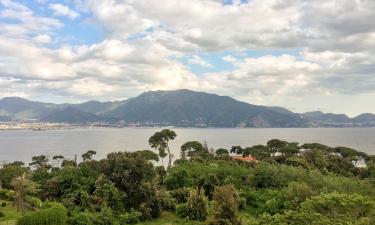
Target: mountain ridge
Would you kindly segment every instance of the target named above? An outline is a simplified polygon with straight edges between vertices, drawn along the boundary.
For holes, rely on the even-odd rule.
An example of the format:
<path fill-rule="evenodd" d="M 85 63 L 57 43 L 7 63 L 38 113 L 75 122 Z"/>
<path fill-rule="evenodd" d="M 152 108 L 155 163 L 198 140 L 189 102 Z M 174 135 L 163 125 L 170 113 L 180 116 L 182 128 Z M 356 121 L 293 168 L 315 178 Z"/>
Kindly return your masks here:
<path fill-rule="evenodd" d="M 231 97 L 208 93 L 192 91 L 187 89 L 181 89 L 172 91 L 153 91 L 145 92 L 135 97 L 120 101 L 103 102 L 94 100 L 77 104 L 71 104 L 67 103 L 61 104 L 37 102 L 17 97 L 6 97 L 0 100 L 0 121 L 31 121 L 73 123 L 119 123 L 127 125 L 150 126 L 210 127 L 340 127 L 375 126 L 375 114 L 364 113 L 352 118 L 344 114 L 324 113 L 320 111 L 301 113 L 295 113 L 285 108 L 278 106 L 266 106 L 256 105 L 237 100 Z"/>

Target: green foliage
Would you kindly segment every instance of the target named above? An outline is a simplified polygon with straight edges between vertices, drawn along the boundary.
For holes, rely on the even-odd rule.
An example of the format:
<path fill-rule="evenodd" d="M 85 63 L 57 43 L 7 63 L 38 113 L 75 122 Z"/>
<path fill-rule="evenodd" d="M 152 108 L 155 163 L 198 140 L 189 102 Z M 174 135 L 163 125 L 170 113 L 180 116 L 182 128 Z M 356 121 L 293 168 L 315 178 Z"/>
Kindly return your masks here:
<path fill-rule="evenodd" d="M 63 156 L 55 156 L 54 169 L 50 169 L 48 158 L 44 156 L 33 157 L 33 166 L 35 170 L 29 171 L 19 162 L 5 165 L 0 171 L 0 180 L 4 186 L 14 187 L 15 191 L 0 188 L 0 199 L 9 200 L 17 199 L 16 206 L 40 210 L 36 212 L 29 212 L 20 220 L 20 224 L 45 224 L 54 208 L 59 207 L 49 201 L 61 202 L 66 208 L 64 213 L 69 215 L 68 224 L 111 225 L 140 223 L 149 225 L 162 224 L 196 224 L 227 225 L 247 224 L 251 225 L 272 224 L 288 225 L 307 224 L 346 224 L 367 225 L 374 224 L 375 176 L 375 157 L 352 149 L 343 147 L 333 148 L 316 143 L 300 145 L 296 143 L 273 139 L 266 144 L 243 148 L 239 146 L 233 146 L 230 152 L 245 156 L 250 155 L 257 158 L 257 162 L 251 163 L 233 160 L 226 149 L 218 149 L 215 156 L 207 146 L 195 141 L 185 143 L 181 148 L 183 158 L 167 171 L 163 166 L 155 167 L 152 161 L 157 161 L 161 153 L 171 153 L 168 144 L 175 136 L 173 131 L 163 130 L 150 138 L 150 146 L 160 151 L 158 155 L 148 150 L 133 152 L 117 152 L 108 154 L 106 158 L 98 161 L 91 158 L 94 152 L 86 154 L 83 161 L 77 165 L 72 161 L 64 160 Z M 10 216 L 8 208 L 13 208 L 9 202 L 0 210 L 6 214 L 0 221 L 19 218 L 20 214 Z M 360 169 L 354 165 L 360 160 L 364 160 L 368 166 Z M 159 219 L 160 215 L 166 215 L 169 220 Z M 30 173 L 15 177 L 21 171 Z M 13 177 L 13 182 L 8 181 Z M 40 190 L 35 189 L 40 185 Z M 180 217 L 175 217 L 171 212 Z"/>
<path fill-rule="evenodd" d="M 288 202 L 289 200 L 290 205 L 295 208 L 297 208 L 302 202 L 311 197 L 315 195 L 316 195 L 316 193 L 308 184 L 299 182 L 290 182 L 287 188 L 283 190 L 283 195 Z"/>
<path fill-rule="evenodd" d="M 50 167 L 52 166 L 48 164 L 49 160 L 47 156 L 43 155 L 38 155 L 40 156 L 33 156 L 32 158 L 32 162 L 28 164 L 38 170 L 43 170 L 52 168 Z"/>
<path fill-rule="evenodd" d="M 80 212 L 76 214 L 69 218 L 69 224 L 72 225 L 94 225 L 95 217 L 92 213 L 86 212 Z"/>
<path fill-rule="evenodd" d="M 186 203 L 187 202 L 191 192 L 191 190 L 187 188 L 182 187 L 184 188 L 175 189 L 177 190 L 170 191 L 171 196 L 175 199 L 178 204 L 182 203 Z"/>
<path fill-rule="evenodd" d="M 219 180 L 219 185 L 234 184 L 238 188 L 241 186 L 246 186 L 251 184 L 251 177 L 253 172 L 253 168 L 249 168 L 238 164 L 238 163 L 230 161 L 223 161 L 205 162 L 203 163 L 195 161 L 188 161 L 177 165 L 172 168 L 166 178 L 165 183 L 168 189 L 175 189 L 183 187 L 188 187 L 197 186 L 203 177 L 203 179 L 213 175 Z"/>
<path fill-rule="evenodd" d="M 119 216 L 120 225 L 121 224 L 136 224 L 140 222 L 140 219 L 142 215 L 143 214 L 137 211 L 131 211 L 129 212 L 128 212 Z"/>
<path fill-rule="evenodd" d="M 53 207 L 36 212 L 28 214 L 21 218 L 17 221 L 17 225 L 52 225 L 50 224 L 57 225 L 65 225 L 67 220 L 67 210 L 61 205 L 57 204 L 53 206 Z"/>
<path fill-rule="evenodd" d="M 264 214 L 261 218 L 260 224 L 289 224 L 293 225 L 304 224 L 310 224 L 314 225 L 325 224 L 367 224 L 369 225 L 375 222 L 375 202 L 357 194 L 349 194 L 329 193 L 327 194 L 323 194 L 307 199 L 301 205 L 299 209 L 295 211 L 289 210 L 282 214 L 278 214 L 271 216 L 268 214 Z"/>
<path fill-rule="evenodd" d="M 188 216 L 188 214 L 189 212 L 187 203 L 180 203 L 182 204 L 178 204 L 176 207 L 176 213 L 179 217 L 183 218 L 187 218 Z"/>
<path fill-rule="evenodd" d="M 5 217 L 5 214 L 4 213 L 0 211 L 0 217 Z"/>
<path fill-rule="evenodd" d="M 285 200 L 283 194 L 280 190 L 276 189 L 267 189 L 259 190 L 249 189 L 243 193 L 243 197 L 246 199 L 246 203 L 255 214 L 260 214 L 267 213 L 272 214 L 272 215 L 283 211 L 288 208 L 287 202 Z"/>
<path fill-rule="evenodd" d="M 213 195 L 213 199 L 215 202 L 214 212 L 213 216 L 209 222 L 209 225 L 240 225 L 241 223 L 238 213 L 239 203 L 239 197 L 237 196 L 236 189 L 232 186 L 225 186 L 223 187 L 216 187 Z"/>
<path fill-rule="evenodd" d="M 266 158 L 271 156 L 271 151 L 269 147 L 261 145 L 255 145 L 257 146 L 249 147 L 245 148 L 243 152 L 243 156 L 249 156 L 249 155 L 254 157 L 259 160 L 262 160 Z"/>
<path fill-rule="evenodd" d="M 174 139 L 177 136 L 175 132 L 168 129 L 164 129 L 163 131 L 157 132 L 152 136 L 150 137 L 149 142 L 150 146 L 153 148 L 154 148 L 159 151 L 159 155 L 162 159 L 163 158 L 166 156 L 167 156 L 166 151 L 168 152 L 169 161 L 168 162 L 168 168 L 171 168 L 172 164 L 172 157 L 169 146 L 169 141 Z"/>
<path fill-rule="evenodd" d="M 186 210 L 187 210 L 186 214 L 189 215 L 186 217 L 190 220 L 205 221 L 208 215 L 208 203 L 207 199 L 203 194 L 194 192 L 192 193 L 191 193 L 186 204 Z"/>
<path fill-rule="evenodd" d="M 6 202 L 2 202 L 1 205 L 1 207 L 6 207 L 7 203 Z"/>
<path fill-rule="evenodd" d="M 12 188 L 11 181 L 15 178 L 20 176 L 28 171 L 28 169 L 24 167 L 24 163 L 22 162 L 17 161 L 12 163 L 11 163 L 3 165 L 3 166 L 0 170 L 0 182 L 2 187 L 5 188 L 9 189 Z"/>
<path fill-rule="evenodd" d="M 303 157 L 293 156 L 286 158 L 285 163 L 285 164 L 298 167 L 301 167 L 305 169 L 310 169 L 311 166 L 309 164 Z"/>
<path fill-rule="evenodd" d="M 229 151 L 228 150 L 223 148 L 220 148 L 216 150 L 215 153 L 217 155 L 221 156 L 225 156 L 229 155 Z"/>
<path fill-rule="evenodd" d="M 94 154 L 95 156 L 96 152 L 97 151 L 90 150 L 89 149 L 86 153 L 82 154 L 82 157 L 83 161 L 91 160 Z"/>
<path fill-rule="evenodd" d="M 187 142 L 181 146 L 181 159 L 186 159 L 187 155 L 189 157 L 197 156 L 196 155 L 208 154 L 208 151 L 200 142 L 196 141 L 189 141 L 191 142 Z"/>
<path fill-rule="evenodd" d="M 147 160 L 155 161 L 157 162 L 159 161 L 159 157 L 158 154 L 155 153 L 149 150 L 143 150 L 135 152 L 140 155 L 142 157 Z"/>

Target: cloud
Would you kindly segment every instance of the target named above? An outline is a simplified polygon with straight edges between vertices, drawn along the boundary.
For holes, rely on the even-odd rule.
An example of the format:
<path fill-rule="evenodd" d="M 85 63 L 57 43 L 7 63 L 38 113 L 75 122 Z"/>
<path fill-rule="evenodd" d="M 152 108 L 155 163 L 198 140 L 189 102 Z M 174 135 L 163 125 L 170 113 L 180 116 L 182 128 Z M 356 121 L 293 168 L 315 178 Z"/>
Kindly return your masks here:
<path fill-rule="evenodd" d="M 329 96 L 354 95 L 370 95 L 375 89 L 375 2 L 371 0 L 318 0 L 314 1 L 296 0 L 255 0 L 228 4 L 215 0 L 194 0 L 188 1 L 164 0 L 162 4 L 156 0 L 119 1 L 111 0 L 96 1 L 92 0 L 74 1 L 77 5 L 69 7 L 60 3 L 48 4 L 56 16 L 65 16 L 72 19 L 79 17 L 88 24 L 94 24 L 102 33 L 102 40 L 89 44 L 58 43 L 60 30 L 65 28 L 64 20 L 38 13 L 22 4 L 7 0 L 1 0 L 0 21 L 0 79 L 12 80 L 13 89 L 1 93 L 22 93 L 34 96 L 40 93 L 79 99 L 97 98 L 107 100 L 130 97 L 146 90 L 187 88 L 229 95 L 258 104 L 279 104 L 283 105 L 300 104 L 305 99 L 325 99 Z M 209 73 L 197 75 L 190 70 L 190 65 L 204 66 Z M 216 60 L 218 54 L 223 61 L 231 64 L 231 68 L 221 72 L 220 60 Z M 189 59 L 184 64 L 182 58 Z"/>
<path fill-rule="evenodd" d="M 210 68 L 214 66 L 200 57 L 196 55 L 194 55 L 188 59 L 188 62 L 189 64 L 198 65 L 202 67 L 206 67 Z"/>
<path fill-rule="evenodd" d="M 62 4 L 56 3 L 54 4 L 49 4 L 49 8 L 53 10 L 54 11 L 54 15 L 59 16 L 65 16 L 71 19 L 74 19 L 78 17 L 79 15 L 80 14 L 71 9 L 67 6 Z"/>

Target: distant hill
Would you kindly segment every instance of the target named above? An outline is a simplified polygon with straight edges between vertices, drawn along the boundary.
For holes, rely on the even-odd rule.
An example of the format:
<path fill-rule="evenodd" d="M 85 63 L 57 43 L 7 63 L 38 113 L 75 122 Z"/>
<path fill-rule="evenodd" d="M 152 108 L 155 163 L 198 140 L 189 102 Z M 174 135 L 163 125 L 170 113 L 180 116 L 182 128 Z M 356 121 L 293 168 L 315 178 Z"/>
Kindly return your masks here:
<path fill-rule="evenodd" d="M 35 102 L 27 100 L 22 98 L 14 97 L 7 97 L 0 100 L 0 116 L 5 117 L 12 120 L 24 120 L 39 119 L 48 114 L 57 107 L 55 104 L 51 104 L 39 102 Z"/>
<path fill-rule="evenodd" d="M 338 127 L 375 126 L 375 115 L 368 113 L 362 114 L 354 118 L 350 118 L 344 114 L 325 113 L 318 111 L 299 114 L 278 106 L 260 106 L 238 101 L 230 97 L 188 90 L 178 90 L 174 91 L 153 91 L 144 93 L 136 97 L 122 101 L 108 102 L 91 101 L 80 104 L 56 104 L 30 101 L 22 98 L 12 97 L 0 99 L 0 121 L 38 121 L 72 123 L 91 123 L 98 122 L 129 125 L 152 126 L 210 127 Z"/>
<path fill-rule="evenodd" d="M 62 123 L 91 123 L 104 120 L 102 117 L 95 114 L 81 111 L 76 109 L 71 106 L 68 106 L 67 108 L 55 110 L 51 112 L 46 116 L 42 118 L 41 117 L 41 121 L 49 122 Z"/>
<path fill-rule="evenodd" d="M 308 112 L 301 115 L 305 116 L 303 117 L 312 120 L 323 121 L 327 122 L 342 123 L 350 122 L 351 119 L 346 115 L 345 114 L 341 114 L 325 113 L 318 111 L 314 111 L 316 112 Z"/>
<path fill-rule="evenodd" d="M 116 109 L 106 114 L 107 115 L 127 122 L 134 123 L 142 121 L 151 124 L 158 124 L 184 126 L 199 126 L 222 127 L 294 127 L 303 126 L 304 122 L 297 114 L 284 114 L 263 106 L 258 106 L 238 101 L 230 97 L 187 90 L 178 90 L 176 91 L 157 91 L 144 93 L 137 97 L 128 100 Z"/>

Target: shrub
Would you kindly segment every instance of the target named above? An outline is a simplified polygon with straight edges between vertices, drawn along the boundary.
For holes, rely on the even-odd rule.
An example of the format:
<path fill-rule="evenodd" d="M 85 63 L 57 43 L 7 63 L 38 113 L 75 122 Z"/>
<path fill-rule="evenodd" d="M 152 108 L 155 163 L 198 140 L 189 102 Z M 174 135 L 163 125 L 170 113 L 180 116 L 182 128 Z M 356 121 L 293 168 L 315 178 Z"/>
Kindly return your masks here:
<path fill-rule="evenodd" d="M 180 218 L 184 218 L 188 217 L 188 211 L 187 204 L 185 203 L 180 203 L 182 204 L 178 204 L 176 207 L 176 212 L 177 216 L 182 217 Z"/>
<path fill-rule="evenodd" d="M 208 213 L 208 202 L 206 197 L 201 193 L 192 192 L 186 203 L 178 204 L 176 207 L 176 213 L 179 217 L 184 218 L 191 220 L 201 221 L 205 221 L 207 217 Z"/>
<path fill-rule="evenodd" d="M 310 186 L 305 183 L 295 182 L 290 182 L 288 186 L 284 191 L 284 195 L 286 199 L 290 202 L 293 207 L 297 207 L 297 206 L 308 198 L 309 198 L 316 194 L 312 189 Z"/>
<path fill-rule="evenodd" d="M 172 195 L 164 189 L 159 189 L 161 190 L 156 190 L 157 200 L 158 198 L 159 204 L 163 210 L 172 211 L 174 211 L 176 206 L 176 199 L 172 197 Z"/>
<path fill-rule="evenodd" d="M 209 222 L 210 225 L 223 225 L 227 224 L 234 225 L 240 225 L 241 223 L 238 215 L 239 201 L 235 188 L 231 186 L 224 187 L 216 187 L 213 195 L 213 199 L 215 202 L 214 213 L 213 217 Z"/>
<path fill-rule="evenodd" d="M 182 203 L 186 203 L 190 195 L 190 190 L 187 188 L 181 188 L 174 190 L 169 193 L 171 194 L 174 199 L 175 197 L 175 199 L 178 204 Z"/>
<path fill-rule="evenodd" d="M 88 212 L 81 212 L 77 214 L 76 214 L 69 219 L 69 224 L 74 225 L 93 225 L 96 219 L 94 215 Z"/>
<path fill-rule="evenodd" d="M 1 205 L 2 207 L 6 207 L 7 203 L 6 205 L 6 202 L 2 202 Z"/>
<path fill-rule="evenodd" d="M 29 214 L 28 214 L 21 218 L 17 221 L 17 225 L 52 225 L 50 224 L 57 225 L 64 225 L 66 224 L 67 216 L 67 211 L 65 207 L 59 204 L 57 204 L 53 206 L 53 207 Z"/>
<path fill-rule="evenodd" d="M 136 224 L 140 222 L 140 219 L 142 215 L 143 214 L 137 211 L 131 210 L 133 211 L 120 215 L 119 218 L 120 224 Z"/>
<path fill-rule="evenodd" d="M 0 217 L 5 217 L 5 214 L 4 213 L 0 211 Z"/>

